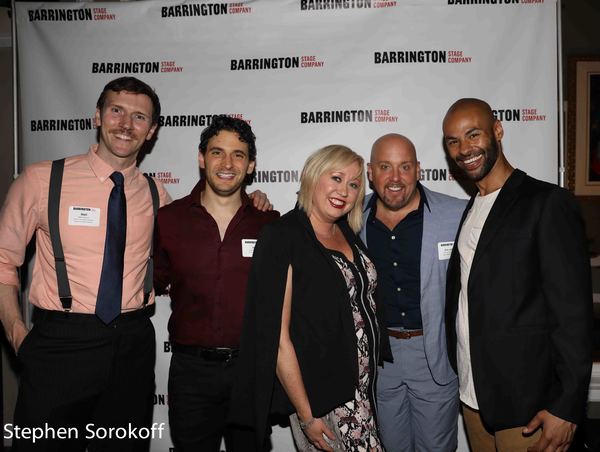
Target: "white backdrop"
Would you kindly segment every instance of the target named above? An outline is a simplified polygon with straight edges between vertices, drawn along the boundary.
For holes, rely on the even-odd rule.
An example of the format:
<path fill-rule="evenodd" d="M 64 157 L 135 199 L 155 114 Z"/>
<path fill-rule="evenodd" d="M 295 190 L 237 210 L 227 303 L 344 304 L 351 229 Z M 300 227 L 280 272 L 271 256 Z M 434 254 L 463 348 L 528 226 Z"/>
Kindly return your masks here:
<path fill-rule="evenodd" d="M 510 162 L 536 177 L 558 182 L 557 0 L 257 0 L 244 2 L 148 1 L 125 3 L 17 3 L 17 31 L 19 68 L 21 160 L 24 164 L 86 152 L 95 135 L 91 120 L 98 95 L 108 81 L 122 75 L 135 75 L 157 89 L 163 108 L 162 126 L 153 150 L 140 167 L 163 181 L 173 198 L 187 195 L 198 179 L 197 150 L 200 132 L 214 114 L 227 113 L 248 120 L 256 134 L 258 151 L 257 180 L 251 187 L 265 191 L 281 213 L 293 208 L 300 170 L 307 155 L 326 144 L 346 144 L 368 158 L 371 142 L 387 132 L 402 132 L 415 142 L 421 163 L 423 183 L 430 188 L 463 197 L 467 196 L 450 176 L 442 147 L 441 122 L 447 107 L 459 97 L 480 97 L 490 102 L 505 126 L 504 148 Z M 155 322 L 158 346 L 155 422 L 167 421 L 167 372 L 170 356 L 166 325 L 170 310 L 167 298 L 159 298 Z M 293 450 L 287 430 L 276 429 L 273 436 L 274 451 Z M 169 434 L 153 442 L 153 452 L 170 450 Z M 461 430 L 459 450 L 468 450 Z"/>

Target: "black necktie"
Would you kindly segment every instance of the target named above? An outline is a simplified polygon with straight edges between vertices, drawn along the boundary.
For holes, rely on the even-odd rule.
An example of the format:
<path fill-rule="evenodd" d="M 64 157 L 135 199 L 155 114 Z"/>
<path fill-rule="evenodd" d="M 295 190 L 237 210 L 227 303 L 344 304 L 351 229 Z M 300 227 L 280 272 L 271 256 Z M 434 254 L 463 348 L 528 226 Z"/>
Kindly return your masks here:
<path fill-rule="evenodd" d="M 126 238 L 126 201 L 124 191 L 124 176 L 119 172 L 113 172 L 110 177 L 115 185 L 111 191 L 108 204 L 106 236 L 102 269 L 95 311 L 96 315 L 107 325 L 114 320 L 121 312 L 125 244 Z"/>

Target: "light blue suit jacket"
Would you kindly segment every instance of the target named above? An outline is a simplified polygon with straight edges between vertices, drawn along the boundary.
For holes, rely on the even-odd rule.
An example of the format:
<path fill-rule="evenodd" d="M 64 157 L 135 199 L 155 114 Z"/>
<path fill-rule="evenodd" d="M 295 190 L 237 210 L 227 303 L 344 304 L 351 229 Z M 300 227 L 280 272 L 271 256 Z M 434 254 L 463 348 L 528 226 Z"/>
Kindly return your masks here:
<path fill-rule="evenodd" d="M 420 304 L 424 335 L 424 344 L 426 359 L 434 381 L 438 384 L 445 385 L 457 378 L 450 365 L 447 354 L 445 326 L 445 305 L 446 271 L 450 256 L 449 251 L 443 258 L 439 253 L 439 244 L 443 243 L 454 242 L 462 214 L 466 206 L 467 201 L 429 190 L 423 186 L 424 191 L 429 207 L 425 204 L 424 211 L 420 269 L 421 279 L 421 297 Z M 363 218 L 363 225 L 360 236 L 364 243 L 369 247 L 366 224 L 370 211 L 367 207 L 372 194 L 365 198 Z"/>

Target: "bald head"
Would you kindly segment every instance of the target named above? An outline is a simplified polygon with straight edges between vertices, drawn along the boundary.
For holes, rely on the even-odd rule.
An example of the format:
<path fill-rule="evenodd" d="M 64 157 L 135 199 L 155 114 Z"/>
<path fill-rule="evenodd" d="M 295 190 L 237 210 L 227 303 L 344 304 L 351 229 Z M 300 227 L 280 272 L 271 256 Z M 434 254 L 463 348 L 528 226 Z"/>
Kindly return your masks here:
<path fill-rule="evenodd" d="M 371 163 L 377 161 L 378 155 L 384 150 L 396 148 L 397 149 L 403 149 L 405 156 L 410 158 L 413 162 L 417 162 L 416 149 L 411 140 L 401 134 L 391 133 L 382 136 L 375 141 L 372 146 L 370 158 Z"/>
<path fill-rule="evenodd" d="M 493 113 L 492 109 L 488 103 L 480 99 L 474 98 L 461 98 L 452 104 L 445 115 L 443 122 L 443 129 L 445 134 L 447 124 L 451 118 L 461 117 L 462 115 L 469 114 L 474 115 L 480 119 L 481 123 L 491 127 L 496 121 L 496 119 Z"/>
<path fill-rule="evenodd" d="M 417 188 L 420 172 L 420 166 L 417 160 L 415 146 L 407 137 L 399 134 L 392 133 L 383 136 L 376 140 L 372 147 L 370 162 L 368 166 L 368 176 L 378 197 L 378 212 L 385 210 L 391 212 L 397 212 L 401 211 L 408 212 L 418 207 L 420 198 Z"/>
<path fill-rule="evenodd" d="M 448 154 L 463 171 L 466 176 L 477 184 L 481 193 L 487 193 L 490 187 L 498 188 L 504 182 L 506 174 L 513 170 L 506 160 L 503 154 L 501 141 L 504 133 L 502 125 L 494 116 L 490 105 L 482 100 L 473 98 L 462 98 L 450 106 L 443 120 L 444 143 Z"/>

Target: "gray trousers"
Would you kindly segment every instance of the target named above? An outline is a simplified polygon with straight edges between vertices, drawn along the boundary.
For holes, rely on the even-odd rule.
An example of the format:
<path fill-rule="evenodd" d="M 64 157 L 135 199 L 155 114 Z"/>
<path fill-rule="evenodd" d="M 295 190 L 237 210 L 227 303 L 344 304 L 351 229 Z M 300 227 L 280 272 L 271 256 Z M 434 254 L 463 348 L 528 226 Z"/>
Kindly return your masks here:
<path fill-rule="evenodd" d="M 457 427 L 459 407 L 458 386 L 457 378 L 447 385 L 438 385 L 433 379 L 426 360 L 423 336 L 406 339 L 389 338 L 395 363 L 385 363 L 384 368 L 379 368 L 377 386 L 378 420 L 381 438 L 387 452 L 444 452 L 457 450 Z"/>

